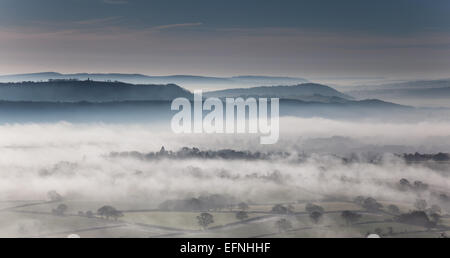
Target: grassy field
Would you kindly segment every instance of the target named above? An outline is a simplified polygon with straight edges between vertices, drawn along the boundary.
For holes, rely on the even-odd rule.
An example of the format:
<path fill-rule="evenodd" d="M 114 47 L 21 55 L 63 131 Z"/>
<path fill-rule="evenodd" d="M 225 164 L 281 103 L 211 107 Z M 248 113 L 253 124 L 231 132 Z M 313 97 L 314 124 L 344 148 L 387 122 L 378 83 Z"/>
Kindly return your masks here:
<path fill-rule="evenodd" d="M 118 226 L 113 226 L 106 228 L 92 229 L 82 230 L 75 233 L 82 238 L 100 238 L 98 237 L 105 238 L 149 238 L 163 236 L 168 233 L 165 231 L 156 229 L 144 228 L 136 226 L 124 225 L 116 225 Z M 67 233 L 58 233 L 46 235 L 46 237 L 58 238 L 62 238 L 67 237 Z"/>
<path fill-rule="evenodd" d="M 63 202 L 68 208 L 64 216 L 55 216 L 50 211 L 60 204 L 31 201 L 0 202 L 0 223 L 0 237 L 65 237 L 73 232 L 83 237 L 106 237 L 110 238 L 143 237 L 205 237 L 209 238 L 218 237 L 292 237 L 296 238 L 315 237 L 364 237 L 369 233 L 380 233 L 385 237 L 437 237 L 442 233 L 437 229 L 430 231 L 422 227 L 397 223 L 392 215 L 383 212 L 377 213 L 364 211 L 362 207 L 350 202 L 314 202 L 324 208 L 325 213 L 318 224 L 313 223 L 308 214 L 304 213 L 306 203 L 299 203 L 291 204 L 295 213 L 290 215 L 284 215 L 274 214 L 270 212 L 274 204 L 266 204 L 250 205 L 248 212 L 248 220 L 242 221 L 237 220 L 235 216 L 237 209 L 209 212 L 214 217 L 214 223 L 210 224 L 207 230 L 201 229 L 197 222 L 197 217 L 201 212 L 173 212 L 150 210 L 149 205 L 143 204 L 140 210 L 137 204 L 130 205 L 125 203 L 109 203 L 90 201 L 67 200 Z M 94 212 L 104 205 L 111 205 L 123 211 L 123 216 L 116 221 L 103 219 L 99 217 L 89 218 L 77 215 L 79 211 L 85 211 L 90 210 Z M 348 225 L 341 217 L 342 210 L 354 210 L 363 216 L 352 225 Z M 280 231 L 275 222 L 281 219 L 285 219 L 291 222 L 292 228 L 284 232 Z M 395 204 L 403 211 L 408 211 L 412 209 L 411 204 Z M 450 227 L 450 218 L 444 217 L 439 225 Z M 382 203 L 386 207 L 391 203 Z"/>
<path fill-rule="evenodd" d="M 170 227 L 178 229 L 189 230 L 199 230 L 201 229 L 197 222 L 197 216 L 200 214 L 197 212 L 128 212 L 119 220 L 131 223 L 137 223 L 151 225 Z M 209 212 L 214 218 L 214 222 L 208 226 L 211 227 L 221 226 L 238 221 L 235 216 L 234 212 L 219 213 Z M 256 214 L 248 214 L 249 218 L 256 217 Z"/>
<path fill-rule="evenodd" d="M 0 237 L 36 237 L 54 233 L 57 232 L 75 232 L 79 230 L 97 227 L 102 227 L 116 225 L 116 222 L 73 216 L 56 216 L 44 214 L 13 212 L 1 212 L 0 215 Z"/>
<path fill-rule="evenodd" d="M 62 203 L 66 204 L 68 208 L 67 213 L 72 214 L 78 214 L 79 210 L 84 212 L 89 211 L 96 212 L 100 208 L 105 205 L 110 205 L 120 210 L 136 210 L 138 209 L 143 210 L 152 209 L 156 208 L 145 203 L 135 203 L 131 204 L 128 202 L 117 202 L 111 203 L 113 202 L 93 201 L 87 201 L 69 200 L 67 201 L 51 203 L 46 203 L 34 206 L 29 206 L 21 207 L 14 210 L 27 211 L 50 212 L 60 204 Z"/>
<path fill-rule="evenodd" d="M 10 208 L 22 206 L 26 206 L 36 204 L 44 202 L 42 201 L 4 201 L 0 202 L 0 210 L 8 209 Z"/>

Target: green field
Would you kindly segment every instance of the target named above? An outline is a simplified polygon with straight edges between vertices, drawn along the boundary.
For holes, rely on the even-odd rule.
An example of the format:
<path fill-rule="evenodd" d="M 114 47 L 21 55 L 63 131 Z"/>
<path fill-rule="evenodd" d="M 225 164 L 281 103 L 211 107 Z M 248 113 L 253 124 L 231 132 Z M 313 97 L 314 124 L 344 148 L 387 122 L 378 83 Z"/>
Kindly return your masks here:
<path fill-rule="evenodd" d="M 201 227 L 197 223 L 197 216 L 200 214 L 197 212 L 128 212 L 119 220 L 131 223 L 135 223 L 168 227 L 172 227 L 177 229 L 188 230 L 201 230 Z M 238 221 L 235 216 L 235 213 L 231 212 L 225 212 L 221 213 L 215 212 L 210 212 L 214 218 L 214 223 L 210 224 L 209 228 L 217 226 L 223 226 Z M 249 214 L 248 218 L 256 217 L 258 214 Z"/>
<path fill-rule="evenodd" d="M 210 224 L 205 231 L 198 225 L 197 217 L 201 212 L 184 212 L 152 210 L 149 205 L 143 204 L 140 210 L 137 204 L 130 205 L 126 203 L 110 203 L 80 200 L 67 200 L 63 202 L 68 208 L 63 216 L 55 216 L 51 211 L 61 203 L 54 203 L 30 201 L 2 202 L 0 214 L 0 237 L 66 237 L 70 234 L 77 234 L 83 238 L 94 237 L 122 238 L 131 237 L 145 238 L 152 237 L 240 237 L 244 238 L 259 237 L 292 237 L 296 238 L 317 237 L 364 237 L 369 233 L 380 232 L 383 237 L 438 237 L 442 232 L 436 229 L 430 231 L 423 227 L 397 223 L 392 215 L 382 212 L 376 213 L 366 211 L 361 207 L 351 202 L 342 201 L 330 202 L 314 202 L 324 208 L 325 212 L 319 223 L 315 225 L 305 211 L 305 203 L 292 203 L 293 213 L 289 215 L 274 214 L 270 212 L 274 204 L 254 204 L 249 206 L 247 220 L 239 221 L 236 217 L 237 207 L 209 213 L 214 217 L 214 223 Z M 112 219 L 108 220 L 97 216 L 90 218 L 78 215 L 78 211 L 95 211 L 105 205 L 110 205 L 122 210 L 123 216 L 116 221 Z M 349 225 L 342 218 L 340 213 L 345 210 L 352 210 L 362 215 L 358 221 Z M 275 223 L 281 219 L 287 219 L 293 227 L 285 231 L 280 231 Z M 440 225 L 450 227 L 450 219 L 447 215 L 441 219 Z M 394 204 L 406 211 L 411 209 L 412 204 Z M 391 203 L 382 202 L 385 207 Z"/>

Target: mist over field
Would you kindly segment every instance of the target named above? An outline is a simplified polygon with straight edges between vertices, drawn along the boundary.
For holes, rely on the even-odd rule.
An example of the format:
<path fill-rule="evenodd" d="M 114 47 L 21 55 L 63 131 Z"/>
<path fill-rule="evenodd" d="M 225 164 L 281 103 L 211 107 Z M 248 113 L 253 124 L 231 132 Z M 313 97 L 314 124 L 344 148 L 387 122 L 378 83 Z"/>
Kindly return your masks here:
<path fill-rule="evenodd" d="M 46 103 L 45 110 L 26 107 L 34 102 L 4 102 L 4 114 L 9 109 L 15 111 L 15 115 L 4 116 L 0 131 L 0 215 L 11 223 L 2 226 L 1 236 L 26 237 L 65 236 L 75 232 L 84 237 L 147 237 L 151 236 L 230 237 L 284 236 L 339 237 L 353 236 L 362 237 L 368 232 L 389 231 L 389 236 L 402 236 L 412 230 L 434 237 L 447 230 L 445 219 L 449 211 L 450 179 L 449 170 L 450 122 L 444 110 L 438 109 L 425 110 L 393 105 L 382 102 L 346 104 L 342 107 L 341 116 L 337 115 L 335 104 L 314 102 L 312 106 L 290 101 L 281 105 L 279 140 L 275 144 L 260 145 L 261 134 L 229 134 L 211 133 L 174 134 L 170 126 L 170 114 L 166 102 L 151 104 L 119 102 L 106 105 L 89 103 Z M 400 216 L 415 211 L 418 207 L 431 217 L 438 211 L 443 220 L 414 222 Z M 202 226 L 198 218 L 199 214 L 210 214 L 216 220 L 209 226 Z M 317 215 L 310 210 L 319 204 L 319 220 L 308 218 Z M 54 109 L 55 105 L 63 105 L 64 110 Z M 402 120 L 402 114 L 409 114 L 410 118 Z M 434 232 L 425 230 L 432 224 Z M 102 109 L 93 109 L 94 105 L 100 105 Z M 383 112 L 390 113 L 383 120 Z M 314 111 L 323 116 L 313 116 Z M 366 108 L 366 116 L 360 113 Z M 78 111 L 77 105 L 84 107 Z M 331 227 L 324 231 L 322 227 Z"/>
<path fill-rule="evenodd" d="M 279 142 L 274 145 L 260 146 L 258 135 L 228 135 L 206 134 L 178 135 L 162 130 L 158 126 L 141 124 L 130 125 L 57 123 L 51 124 L 13 124 L 0 126 L 1 141 L 0 172 L 0 192 L 3 200 L 44 200 L 48 191 L 55 190 L 68 198 L 94 199 L 146 202 L 150 208 L 170 197 L 176 198 L 206 194 L 225 194 L 255 202 L 295 201 L 307 197 L 320 198 L 324 196 L 347 196 L 368 195 L 376 197 L 402 200 L 409 197 L 396 191 L 390 186 L 403 178 L 425 181 L 442 189 L 448 189 L 450 181 L 447 171 L 435 171 L 425 166 L 407 164 L 394 154 L 412 153 L 416 152 L 427 153 L 445 152 L 450 144 L 450 122 L 408 124 L 357 122 L 351 122 L 322 119 L 283 118 L 280 125 L 282 129 Z M 201 160 L 197 159 L 175 160 L 166 159 L 156 160 L 140 160 L 131 158 L 111 157 L 111 152 L 158 152 L 163 145 L 166 150 L 178 151 L 183 147 L 196 147 L 202 150 L 213 150 L 228 149 L 263 153 L 284 152 L 290 154 L 286 157 L 269 160 Z M 361 157 L 356 161 L 345 165 L 341 158 L 348 158 L 355 155 Z M 344 183 L 340 180 L 343 176 L 356 181 Z M 300 162 L 294 158 L 300 153 L 306 157 Z M 374 156 L 381 160 L 376 164 L 369 162 Z"/>

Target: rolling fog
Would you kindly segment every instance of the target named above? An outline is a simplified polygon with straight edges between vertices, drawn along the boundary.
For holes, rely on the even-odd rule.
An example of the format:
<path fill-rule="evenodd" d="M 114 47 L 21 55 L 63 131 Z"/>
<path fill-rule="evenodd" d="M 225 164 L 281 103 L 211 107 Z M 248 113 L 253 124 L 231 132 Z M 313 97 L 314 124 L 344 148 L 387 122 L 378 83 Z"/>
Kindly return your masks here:
<path fill-rule="evenodd" d="M 444 193 L 450 192 L 450 181 L 447 164 L 443 169 L 435 170 L 423 165 L 408 165 L 394 154 L 419 152 L 426 153 L 449 152 L 450 140 L 450 122 L 394 123 L 341 121 L 315 118 L 308 119 L 285 117 L 280 120 L 280 140 L 276 145 L 259 145 L 259 135 L 174 135 L 163 125 L 137 124 L 133 125 L 52 123 L 48 124 L 10 124 L 0 126 L 0 149 L 0 201 L 15 200 L 46 200 L 48 191 L 55 190 L 67 199 L 103 201 L 109 203 L 122 202 L 153 208 L 165 200 L 198 196 L 204 194 L 226 194 L 239 200 L 257 203 L 272 203 L 333 198 L 353 198 L 358 195 L 370 196 L 389 201 L 413 202 L 418 197 L 413 193 L 399 191 L 395 186 L 402 177 L 412 182 L 419 180 L 429 184 L 433 191 Z M 131 158 L 112 158 L 110 152 L 138 151 L 143 153 L 159 151 L 162 145 L 167 150 L 176 151 L 185 146 L 209 150 L 230 149 L 257 152 L 289 152 L 291 156 L 279 159 L 250 161 L 234 160 L 200 160 L 196 159 L 174 160 L 166 159 L 150 161 Z M 341 158 L 359 155 L 358 162 L 344 163 Z M 421 197 L 433 201 L 432 191 L 424 193 Z M 305 160 L 300 162 L 293 157 L 304 154 Z M 379 163 L 368 162 L 373 157 L 378 157 Z"/>

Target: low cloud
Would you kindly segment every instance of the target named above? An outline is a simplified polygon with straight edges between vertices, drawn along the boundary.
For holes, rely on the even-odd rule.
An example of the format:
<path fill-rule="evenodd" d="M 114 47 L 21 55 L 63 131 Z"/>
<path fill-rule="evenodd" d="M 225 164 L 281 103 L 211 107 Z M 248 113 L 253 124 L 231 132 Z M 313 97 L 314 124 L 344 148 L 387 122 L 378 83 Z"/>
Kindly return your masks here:
<path fill-rule="evenodd" d="M 372 196 L 380 199 L 413 202 L 417 196 L 399 191 L 393 186 L 403 177 L 411 181 L 421 180 L 437 189 L 446 189 L 449 183 L 448 178 L 442 171 L 419 165 L 408 165 L 401 159 L 389 153 L 383 145 L 394 144 L 417 150 L 436 150 L 434 144 L 449 144 L 447 124 L 385 124 L 383 128 L 376 124 L 313 119 L 289 119 L 282 119 L 282 137 L 278 144 L 271 146 L 260 146 L 257 135 L 175 135 L 153 125 L 71 124 L 67 123 L 47 124 L 21 124 L 0 126 L 0 151 L 0 195 L 9 200 L 44 199 L 48 191 L 55 190 L 70 198 L 145 203 L 150 207 L 154 207 L 164 200 L 181 198 L 209 193 L 226 194 L 259 202 L 295 201 L 301 199 L 318 199 L 334 196 L 349 198 L 358 195 Z M 294 154 L 307 154 L 308 158 L 301 163 L 288 158 L 249 161 L 216 159 L 210 160 L 187 159 L 183 160 L 140 160 L 133 158 L 112 158 L 110 152 L 135 151 L 143 152 L 158 151 L 163 146 L 168 150 L 179 150 L 182 146 L 197 147 L 203 150 L 232 149 L 268 152 L 285 151 Z M 376 146 L 381 160 L 375 164 L 363 160 L 349 164 L 344 163 L 340 157 L 346 155 L 331 147 L 334 137 L 339 137 L 338 142 L 343 149 L 356 145 L 357 154 L 363 156 Z M 429 143 L 429 137 L 440 137 L 439 141 Z M 284 125 L 294 125 L 295 130 L 287 129 Z M 430 198 L 431 194 L 425 194 L 424 198 Z M 325 141 L 331 144 L 320 144 Z"/>

